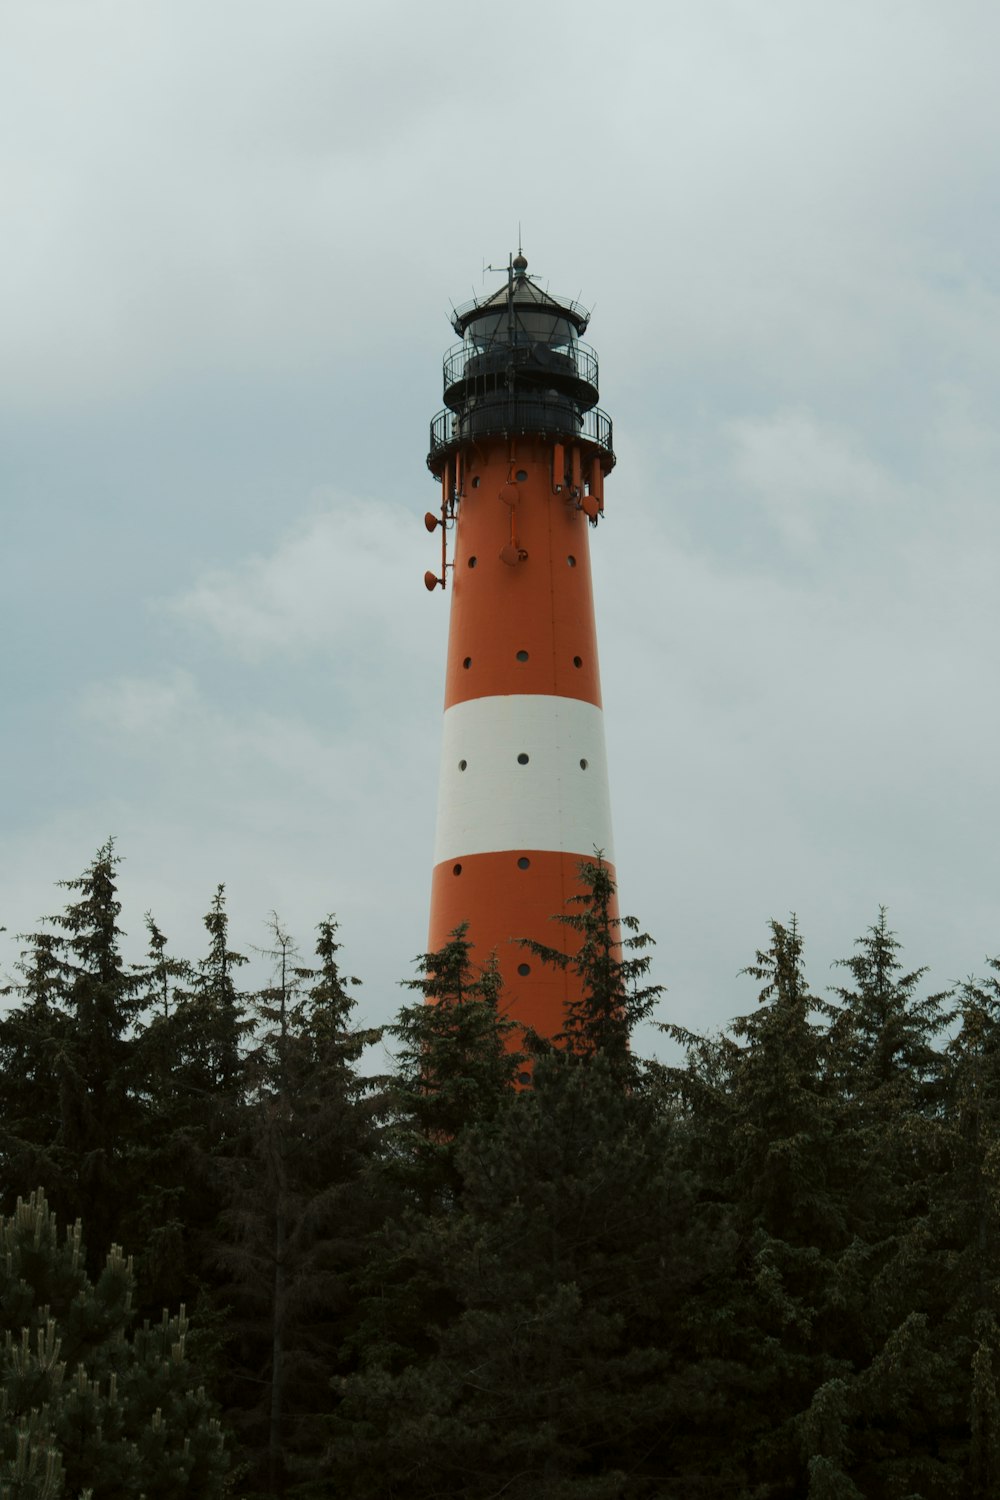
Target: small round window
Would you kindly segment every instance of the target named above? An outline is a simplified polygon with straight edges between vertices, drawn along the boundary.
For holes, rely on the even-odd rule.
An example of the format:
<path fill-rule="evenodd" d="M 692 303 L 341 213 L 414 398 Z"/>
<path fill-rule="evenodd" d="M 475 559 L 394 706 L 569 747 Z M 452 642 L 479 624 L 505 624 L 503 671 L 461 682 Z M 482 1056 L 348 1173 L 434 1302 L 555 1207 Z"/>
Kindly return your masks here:
<path fill-rule="evenodd" d="M 530 972 L 530 965 L 526 963 L 518 964 L 518 969 L 517 971 L 520 976 L 527 976 Z"/>
<path fill-rule="evenodd" d="M 578 669 L 582 667 L 583 664 L 581 656 L 574 656 L 573 661 L 574 667 Z"/>
<path fill-rule="evenodd" d="M 530 859 L 527 857 L 520 857 L 517 861 L 517 865 L 519 869 L 524 870 L 530 867 Z"/>
<path fill-rule="evenodd" d="M 529 658 L 529 653 L 525 650 L 519 650 L 516 654 L 516 658 L 518 662 L 527 662 Z"/>
<path fill-rule="evenodd" d="M 458 764 L 458 768 L 460 772 L 464 772 L 467 768 L 467 760 L 461 759 Z"/>
<path fill-rule="evenodd" d="M 522 752 L 517 755 L 518 764 L 525 765 L 529 763 L 529 754 Z"/>
<path fill-rule="evenodd" d="M 576 564 L 576 558 L 572 555 L 567 555 L 567 565 L 571 568 L 575 568 Z"/>
<path fill-rule="evenodd" d="M 465 657 L 463 661 L 463 668 L 467 670 L 467 669 L 471 668 L 472 661 L 472 657 Z"/>
<path fill-rule="evenodd" d="M 516 470 L 515 478 L 517 482 L 525 482 L 528 477 L 527 471 L 523 469 Z"/>
<path fill-rule="evenodd" d="M 474 555 L 469 557 L 467 566 L 471 569 L 475 568 L 477 564 L 477 557 Z"/>
<path fill-rule="evenodd" d="M 462 871 L 462 867 L 461 863 L 456 863 L 453 867 L 453 874 L 458 877 Z"/>

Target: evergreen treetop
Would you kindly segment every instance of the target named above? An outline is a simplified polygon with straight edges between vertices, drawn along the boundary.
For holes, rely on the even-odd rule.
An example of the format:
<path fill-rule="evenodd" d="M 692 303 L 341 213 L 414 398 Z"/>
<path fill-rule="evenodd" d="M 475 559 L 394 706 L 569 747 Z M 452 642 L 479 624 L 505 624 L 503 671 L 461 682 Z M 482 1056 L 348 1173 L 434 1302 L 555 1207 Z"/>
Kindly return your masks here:
<path fill-rule="evenodd" d="M 554 1039 L 579 1060 L 602 1054 L 620 1075 L 632 1077 L 635 1071 L 629 1045 L 636 1026 L 650 1014 L 663 991 L 663 985 L 645 983 L 652 957 L 645 951 L 654 943 L 635 917 L 618 915 L 616 884 L 608 866 L 599 850 L 594 860 L 581 861 L 578 870 L 582 890 L 568 899 L 572 910 L 554 916 L 572 936 L 570 952 L 526 937 L 519 942 L 544 962 L 573 974 L 575 982 L 566 1010 L 565 1029 Z"/>

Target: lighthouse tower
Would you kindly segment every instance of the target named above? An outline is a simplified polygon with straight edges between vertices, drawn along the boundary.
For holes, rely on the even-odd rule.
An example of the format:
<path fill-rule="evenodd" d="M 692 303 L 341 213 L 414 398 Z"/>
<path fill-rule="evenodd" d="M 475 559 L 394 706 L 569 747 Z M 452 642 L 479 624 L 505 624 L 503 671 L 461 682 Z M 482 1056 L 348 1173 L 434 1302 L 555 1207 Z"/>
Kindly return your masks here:
<path fill-rule="evenodd" d="M 563 1030 L 565 1006 L 577 982 L 572 972 L 543 964 L 516 940 L 527 937 L 571 952 L 573 932 L 552 919 L 580 889 L 579 864 L 599 851 L 613 864 L 607 770 L 589 552 L 590 533 L 603 514 L 604 477 L 614 465 L 611 420 L 598 407 L 597 357 L 581 339 L 590 316 L 578 303 L 551 296 L 532 279 L 520 250 L 497 293 L 457 309 L 452 322 L 462 341 L 444 355 L 444 409 L 432 421 L 428 467 L 441 484 L 441 512 L 425 517 L 428 530 L 441 530 L 441 572 L 425 574 L 427 589 L 450 586 L 451 604 L 442 753 L 429 941 L 432 952 L 463 922 L 481 964 L 496 950 L 504 980 L 506 1008 L 513 1017 L 549 1037 Z"/>

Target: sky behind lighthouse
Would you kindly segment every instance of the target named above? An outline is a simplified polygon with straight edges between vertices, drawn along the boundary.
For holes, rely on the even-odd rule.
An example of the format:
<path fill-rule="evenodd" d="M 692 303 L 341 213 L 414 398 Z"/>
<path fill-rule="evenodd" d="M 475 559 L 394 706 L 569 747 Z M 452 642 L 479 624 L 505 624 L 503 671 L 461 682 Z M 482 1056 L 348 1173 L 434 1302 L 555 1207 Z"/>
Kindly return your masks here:
<path fill-rule="evenodd" d="M 64 903 L 54 881 L 78 874 L 110 833 L 118 840 L 130 953 L 139 958 L 146 909 L 187 956 L 203 951 L 201 919 L 218 881 L 226 882 L 237 947 L 263 942 L 273 909 L 308 951 L 315 922 L 335 911 L 367 1022 L 389 1019 L 426 937 L 448 603 L 421 583 L 437 553 L 421 522 L 437 495 L 424 463 L 453 302 L 491 291 L 521 228 L 532 276 L 595 309 L 590 329 L 619 460 L 592 545 L 621 898 L 657 939 L 655 978 L 669 987 L 661 1017 L 703 1030 L 753 1006 L 753 982 L 737 976 L 776 919 L 798 913 L 812 985 L 821 992 L 883 903 L 912 963 L 943 988 L 1000 951 L 998 768 L 1000 289 L 1000 10 L 982 0 L 683 0 L 472 5 L 250 0 L 0 0 L 0 169 L 6 212 L 0 283 L 0 493 L 4 538 L 0 970 L 11 973 L 21 932 Z"/>

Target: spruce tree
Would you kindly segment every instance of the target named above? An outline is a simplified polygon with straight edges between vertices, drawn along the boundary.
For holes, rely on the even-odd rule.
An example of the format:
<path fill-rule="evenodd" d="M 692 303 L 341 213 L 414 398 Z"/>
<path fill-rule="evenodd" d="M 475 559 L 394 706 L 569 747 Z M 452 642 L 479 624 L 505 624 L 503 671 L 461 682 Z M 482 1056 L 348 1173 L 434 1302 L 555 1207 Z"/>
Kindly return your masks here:
<path fill-rule="evenodd" d="M 581 1067 L 571 1055 L 557 1052 L 537 1058 L 531 1088 L 519 1091 L 496 1117 L 464 1130 L 454 1158 L 459 1184 L 451 1211 L 440 1213 L 409 1239 L 410 1286 L 438 1289 L 422 1338 L 403 1361 L 372 1342 L 361 1370 L 339 1383 L 341 1398 L 328 1458 L 330 1488 L 363 1499 L 397 1493 L 415 1497 L 510 1495 L 512 1500 L 615 1497 L 736 1497 L 745 1493 L 739 1454 L 716 1436 L 731 1423 L 726 1362 L 702 1350 L 704 1326 L 718 1300 L 714 1284 L 735 1252 L 732 1237 L 711 1208 L 699 1208 L 693 1180 L 680 1162 L 674 1124 L 644 1094 L 622 1089 L 618 1073 L 602 1055 Z"/>
<path fill-rule="evenodd" d="M 951 1356 L 950 1389 L 959 1408 L 952 1422 L 968 1421 L 968 1493 L 972 1500 L 985 1500 L 1000 1488 L 1000 1401 L 996 1390 L 1000 1368 L 1000 1053 L 1000 960 L 992 959 L 985 979 L 971 979 L 961 986 L 956 999 L 960 1028 L 947 1047 L 945 1131 L 948 1169 L 936 1178 L 932 1217 L 939 1249 L 938 1288 L 947 1293 L 941 1315 L 940 1340 Z"/>
<path fill-rule="evenodd" d="M 151 1302 L 143 1308 L 152 1314 L 164 1303 L 182 1299 L 197 1307 L 202 1328 L 210 1322 L 208 1307 L 199 1301 L 202 1292 L 210 1292 L 219 1278 L 212 1261 L 222 1187 L 219 1160 L 231 1148 L 241 1129 L 246 1084 L 240 1046 L 252 1026 L 236 976 L 249 960 L 231 947 L 224 888 L 219 885 L 204 920 L 209 936 L 208 953 L 196 964 L 171 956 L 165 935 L 148 916 L 149 964 L 140 972 L 143 1019 L 136 1031 L 136 1058 L 141 1084 L 142 1110 L 135 1142 L 138 1176 L 130 1210 L 122 1226 L 122 1238 L 137 1254 L 141 1285 Z"/>
<path fill-rule="evenodd" d="M 327 1391 L 355 1317 L 353 1284 L 366 1236 L 376 1221 L 380 1195 L 373 1188 L 372 1162 L 376 1144 L 378 1105 L 372 1084 L 356 1071 L 363 1050 L 379 1039 L 380 1031 L 353 1026 L 354 998 L 349 990 L 360 982 L 341 973 L 335 920 L 328 918 L 318 928 L 315 967 L 301 965 L 293 942 L 275 917 L 271 924 L 274 981 L 254 999 L 257 1023 L 246 1071 L 248 1093 L 242 1133 L 224 1160 L 222 1234 L 216 1253 L 227 1274 L 224 1293 L 230 1307 L 233 1418 L 250 1461 L 249 1482 L 262 1494 L 281 1495 L 296 1472 L 309 1472 L 321 1442 L 317 1424 L 328 1408 Z"/>
<path fill-rule="evenodd" d="M 494 957 L 482 969 L 473 963 L 464 925 L 454 931 L 441 949 L 418 957 L 419 976 L 403 985 L 420 993 L 420 1002 L 403 1006 L 389 1032 L 397 1044 L 394 1073 L 386 1084 L 387 1126 L 383 1142 L 380 1190 L 384 1197 L 384 1217 L 365 1245 L 365 1263 L 357 1284 L 360 1318 L 349 1345 L 359 1369 L 348 1383 L 368 1393 L 386 1381 L 418 1379 L 426 1358 L 456 1310 L 453 1290 L 441 1268 L 439 1241 L 460 1203 L 463 1180 L 456 1158 L 465 1134 L 478 1125 L 493 1130 L 515 1096 L 515 1080 L 524 1059 L 510 1046 L 518 1027 L 503 1015 L 501 981 Z M 334 1462 L 339 1482 L 362 1482 L 337 1435 Z"/>
<path fill-rule="evenodd" d="M 940 1150 L 937 1125 L 942 1095 L 943 1056 L 935 1041 L 951 1019 L 945 992 L 923 996 L 918 992 L 925 969 L 904 972 L 900 957 L 901 945 L 888 926 L 884 907 L 875 923 L 855 945 L 855 952 L 838 965 L 849 970 L 854 985 L 834 987 L 837 1004 L 830 1007 L 830 1077 L 845 1108 L 845 1135 L 840 1147 L 865 1167 L 851 1194 L 852 1230 L 870 1244 L 894 1242 L 909 1221 L 927 1211 L 928 1175 L 935 1172 Z"/>
<path fill-rule="evenodd" d="M 701 1300 L 733 1248 L 713 1209 L 699 1210 L 691 1176 L 680 1164 L 673 1117 L 656 1090 L 637 1087 L 645 1071 L 631 1053 L 630 1027 L 647 1006 L 626 1003 L 646 965 L 623 972 L 603 868 L 592 867 L 599 898 L 580 915 L 583 994 L 594 999 L 592 1018 L 581 1009 L 560 1048 L 539 1050 L 530 1086 L 515 1091 L 491 1070 L 503 1053 L 494 1030 L 458 1067 L 446 1017 L 437 1018 L 425 1049 L 410 1048 L 403 1059 L 424 1127 L 448 1153 L 448 1172 L 398 1228 L 396 1276 L 378 1284 L 391 1333 L 372 1329 L 361 1370 L 339 1383 L 341 1399 L 328 1460 L 332 1487 L 357 1496 L 539 1497 L 710 1496 L 742 1494 L 742 1476 L 711 1436 L 724 1411 L 720 1361 L 699 1354 Z M 460 1012 L 472 980 L 462 930 L 424 972 L 450 978 L 443 990 Z M 468 1084 L 477 1067 L 486 1071 L 480 1095 Z M 443 1032 L 445 1069 L 434 1070 Z M 604 933 L 589 919 L 603 913 Z"/>
<path fill-rule="evenodd" d="M 212 1132 L 218 1138 L 227 1132 L 228 1116 L 239 1108 L 245 1083 L 240 1043 L 251 1032 L 253 1023 L 247 1016 L 246 997 L 237 987 L 236 974 L 249 960 L 229 946 L 229 919 L 225 901 L 225 888 L 220 883 L 203 922 L 209 934 L 209 950 L 198 966 L 190 991 L 182 1001 L 189 1048 L 184 1060 L 184 1081 L 190 1097 L 212 1105 L 216 1114 Z"/>
<path fill-rule="evenodd" d="M 453 1156 L 464 1128 L 494 1117 L 510 1096 L 523 1058 L 512 1046 L 518 1027 L 502 1011 L 502 980 L 494 954 L 482 968 L 473 964 L 467 928 L 463 923 L 449 937 L 441 949 L 417 958 L 418 977 L 404 982 L 405 987 L 420 992 L 422 1000 L 402 1007 L 388 1033 L 397 1043 L 395 1071 L 389 1085 L 389 1100 L 395 1119 L 395 1160 L 402 1176 L 408 1179 L 424 1208 L 431 1208 L 458 1189 Z"/>
<path fill-rule="evenodd" d="M 554 916 L 568 932 L 569 952 L 525 937 L 520 942 L 544 962 L 573 974 L 575 981 L 565 1016 L 565 1029 L 555 1040 L 580 1059 L 601 1054 L 620 1077 L 631 1077 L 630 1039 L 637 1024 L 649 1016 L 664 988 L 645 982 L 652 958 L 645 950 L 653 944 L 635 917 L 617 915 L 616 884 L 600 852 L 593 861 L 581 861 L 578 872 L 582 890 L 568 900 L 572 910 Z"/>
<path fill-rule="evenodd" d="M 923 969 L 903 970 L 899 944 L 881 909 L 876 923 L 855 943 L 855 952 L 838 966 L 849 970 L 853 984 L 834 987 L 835 1003 L 829 1007 L 828 1072 L 838 1116 L 835 1153 L 850 1244 L 839 1261 L 837 1284 L 840 1312 L 835 1349 L 849 1372 L 838 1400 L 844 1421 L 845 1474 L 863 1492 L 949 1494 L 956 1480 L 954 1433 L 961 1419 L 959 1392 L 963 1384 L 958 1370 L 947 1370 L 952 1354 L 941 1337 L 949 1274 L 938 1203 L 948 1163 L 944 1125 L 944 1058 L 934 1043 L 951 1018 L 947 994 L 920 994 Z"/>
<path fill-rule="evenodd" d="M 118 1238 L 134 1184 L 131 1144 L 136 1134 L 139 1112 L 133 1028 L 138 1012 L 139 977 L 125 965 L 121 952 L 116 870 L 119 862 L 110 839 L 79 878 L 59 882 L 77 898 L 50 919 L 57 932 L 36 934 L 21 964 L 23 1004 L 6 1017 L 0 1039 L 3 1062 L 3 1088 L 14 1096 L 4 1151 L 8 1173 L 33 1166 L 47 1170 L 58 1211 L 74 1218 L 87 1211 L 97 1245 Z M 36 1074 L 40 1083 L 34 1120 L 23 1086 L 23 1074 Z M 7 1202 L 24 1183 L 7 1178 Z"/>
<path fill-rule="evenodd" d="M 725 1362 L 729 1371 L 730 1439 L 735 1459 L 768 1496 L 797 1498 L 807 1492 L 809 1452 L 802 1453 L 797 1423 L 819 1386 L 843 1372 L 829 1338 L 838 1318 L 838 1263 L 848 1241 L 836 1156 L 837 1111 L 828 1082 L 824 1031 L 817 1018 L 820 1006 L 805 977 L 801 934 L 794 919 L 788 927 L 772 921 L 769 942 L 745 972 L 759 984 L 758 1009 L 731 1022 L 731 1035 L 706 1040 L 670 1028 L 688 1046 L 688 1066 L 672 1075 L 685 1115 L 688 1158 L 697 1169 L 704 1201 L 730 1226 L 740 1248 L 712 1314 L 705 1308 L 706 1349 Z"/>
<path fill-rule="evenodd" d="M 4 993 L 18 995 L 20 1004 L 0 1016 L 0 1206 L 12 1207 L 27 1184 L 41 1180 L 62 1183 L 64 1157 L 59 1144 L 61 1113 L 58 1061 L 69 1042 L 70 1019 L 63 997 L 63 966 L 58 935 L 44 931 L 21 939 L 32 946 L 22 952 L 16 967 L 21 979 Z"/>

